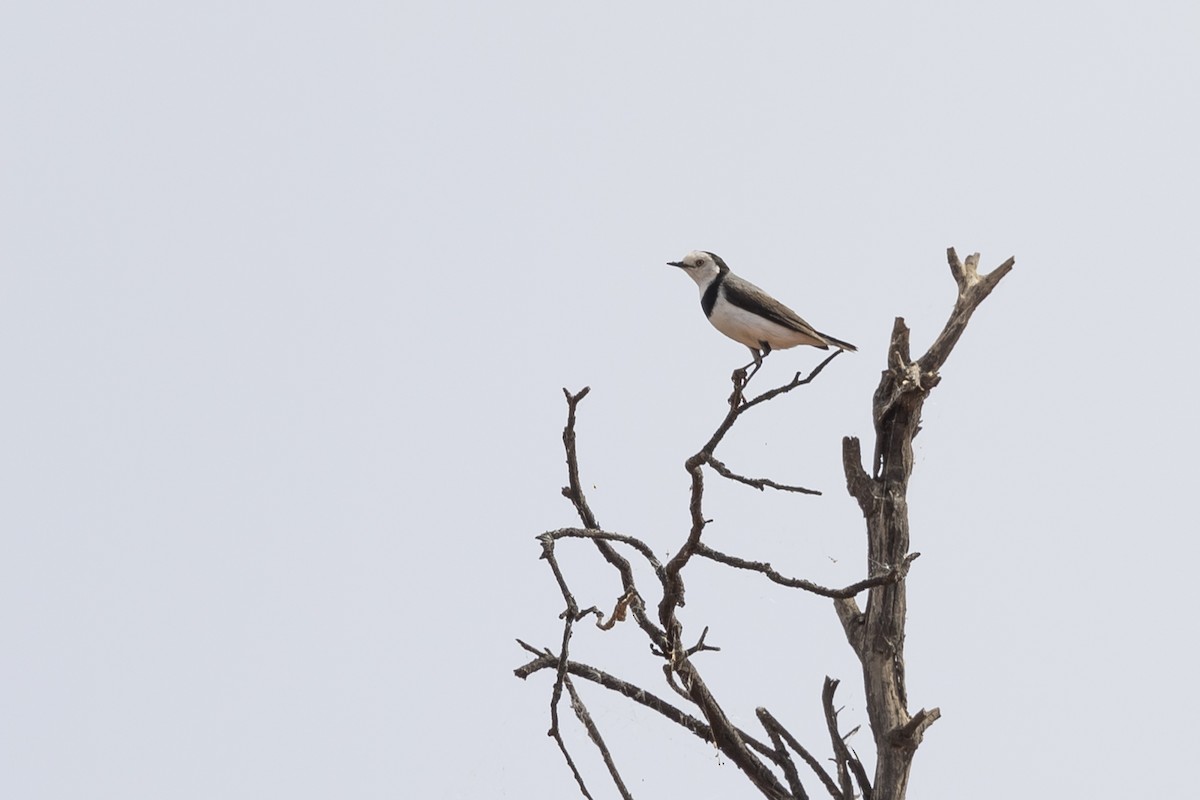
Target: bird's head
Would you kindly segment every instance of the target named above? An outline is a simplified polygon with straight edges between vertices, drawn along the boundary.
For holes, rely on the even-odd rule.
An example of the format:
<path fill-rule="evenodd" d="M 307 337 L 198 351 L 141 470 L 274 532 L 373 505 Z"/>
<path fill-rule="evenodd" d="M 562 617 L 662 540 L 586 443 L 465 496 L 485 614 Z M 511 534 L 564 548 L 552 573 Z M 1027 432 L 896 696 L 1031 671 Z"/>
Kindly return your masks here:
<path fill-rule="evenodd" d="M 712 252 L 696 250 L 690 252 L 679 261 L 666 263 L 671 266 L 681 268 L 686 273 L 701 287 L 706 286 L 719 274 L 729 270 L 723 260 Z"/>

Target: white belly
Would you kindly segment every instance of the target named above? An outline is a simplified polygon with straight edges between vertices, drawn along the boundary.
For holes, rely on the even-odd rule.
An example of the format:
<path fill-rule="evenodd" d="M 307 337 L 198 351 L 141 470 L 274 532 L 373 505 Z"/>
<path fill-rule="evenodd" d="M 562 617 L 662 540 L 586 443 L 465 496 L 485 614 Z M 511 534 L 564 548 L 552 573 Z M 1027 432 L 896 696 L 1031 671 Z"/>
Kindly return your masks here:
<path fill-rule="evenodd" d="M 823 342 L 803 333 L 798 332 L 756 315 L 732 304 L 720 297 L 714 307 L 713 312 L 709 319 L 715 328 L 730 338 L 752 349 L 761 349 L 761 342 L 767 342 L 772 349 L 785 349 L 804 344 L 820 346 Z"/>

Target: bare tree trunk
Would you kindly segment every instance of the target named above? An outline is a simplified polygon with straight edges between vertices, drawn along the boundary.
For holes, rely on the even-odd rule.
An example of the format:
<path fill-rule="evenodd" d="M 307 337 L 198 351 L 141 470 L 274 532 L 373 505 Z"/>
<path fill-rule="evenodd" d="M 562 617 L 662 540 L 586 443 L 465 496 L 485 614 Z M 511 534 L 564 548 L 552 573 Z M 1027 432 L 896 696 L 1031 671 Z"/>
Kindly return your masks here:
<path fill-rule="evenodd" d="M 895 319 L 886 369 L 874 396 L 873 413 L 876 435 L 873 475 L 868 476 L 862 466 L 859 440 L 847 436 L 843 441 L 843 463 L 849 493 L 857 499 L 866 521 L 868 537 L 868 570 L 888 569 L 911 562 L 907 499 L 908 482 L 913 468 L 912 441 L 919 431 L 922 406 L 931 389 L 940 381 L 939 371 L 961 335 L 972 313 L 1013 265 L 1013 258 L 985 276 L 977 275 L 978 253 L 967 258 L 964 265 L 951 247 L 947 257 L 959 291 L 951 317 L 927 353 L 915 362 L 909 356 L 909 331 L 902 318 Z M 876 800 L 901 800 L 905 797 L 912 759 L 926 729 L 941 716 L 938 708 L 909 715 L 904 672 L 904 648 L 906 609 L 906 580 L 870 588 L 865 611 L 861 613 L 854 598 L 835 599 L 835 606 L 848 639 L 862 665 L 868 713 L 878 753 L 873 795 Z"/>

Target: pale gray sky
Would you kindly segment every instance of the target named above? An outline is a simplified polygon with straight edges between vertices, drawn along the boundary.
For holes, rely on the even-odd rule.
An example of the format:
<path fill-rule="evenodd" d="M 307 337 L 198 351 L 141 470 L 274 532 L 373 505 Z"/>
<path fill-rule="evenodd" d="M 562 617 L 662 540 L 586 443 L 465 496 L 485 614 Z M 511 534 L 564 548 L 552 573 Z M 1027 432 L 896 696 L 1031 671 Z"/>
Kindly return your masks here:
<path fill-rule="evenodd" d="M 693 283 L 663 262 L 709 248 L 824 330 L 859 344 L 810 387 L 746 420 L 721 452 L 733 469 L 824 488 L 823 498 L 763 495 L 745 487 L 713 485 L 708 498 L 713 545 L 830 584 L 862 577 L 862 522 L 839 477 L 839 437 L 870 434 L 869 405 L 894 315 L 905 315 L 923 351 L 954 300 L 943 248 L 982 252 L 986 269 L 1015 254 L 1018 266 L 976 316 L 926 409 L 912 488 L 913 544 L 908 659 L 911 705 L 943 709 L 915 761 L 913 798 L 1174 795 L 1193 785 L 1196 541 L 1189 460 L 1198 443 L 1192 403 L 1200 133 L 1200 15 L 1194 3 L 780 4 L 401 3 L 26 3 L 0 11 L 0 542 L 0 796 L 16 798 L 571 798 L 573 782 L 546 732 L 549 677 L 512 678 L 525 656 L 512 639 L 555 645 L 561 601 L 533 536 L 575 520 L 562 497 L 562 387 L 593 386 L 578 424 L 584 478 L 600 522 L 671 552 L 687 530 L 685 458 L 712 432 L 743 351 L 704 322 Z M 823 754 L 820 678 L 841 677 L 846 724 L 865 723 L 858 673 L 828 603 L 697 564 L 683 619 L 724 649 L 701 662 L 735 721 L 750 727 L 763 704 Z M 752 797 L 738 770 L 691 736 L 587 686 L 581 687 L 636 797 Z M 663 693 L 661 674 L 632 625 L 605 634 L 580 626 L 573 653 Z M 563 550 L 583 604 L 613 602 L 615 581 L 583 546 Z M 814 350 L 775 353 L 758 381 L 777 382 L 818 362 Z M 612 796 L 577 725 L 568 729 L 598 796 Z"/>

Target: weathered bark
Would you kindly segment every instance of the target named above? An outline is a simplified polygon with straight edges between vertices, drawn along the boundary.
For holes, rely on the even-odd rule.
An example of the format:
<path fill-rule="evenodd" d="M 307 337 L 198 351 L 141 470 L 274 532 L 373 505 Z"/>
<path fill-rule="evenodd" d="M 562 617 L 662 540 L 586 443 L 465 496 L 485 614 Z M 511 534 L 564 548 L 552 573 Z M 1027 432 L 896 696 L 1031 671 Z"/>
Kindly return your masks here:
<path fill-rule="evenodd" d="M 895 320 L 888 356 L 888 366 L 874 395 L 873 414 L 876 437 L 872 476 L 862 468 L 860 444 L 855 437 L 843 439 L 843 463 L 849 493 L 858 501 L 866 522 L 868 537 L 868 570 L 875 571 L 906 565 L 911 560 L 907 492 L 913 465 L 912 439 L 919 433 L 923 402 L 940 380 L 939 371 L 961 335 L 972 313 L 1014 264 L 1011 258 L 986 276 L 977 274 L 978 253 L 967 258 L 964 265 L 951 247 L 947 257 L 958 288 L 958 299 L 948 322 L 924 356 L 913 362 L 909 352 L 909 331 L 902 318 Z M 834 601 L 848 640 L 862 664 L 868 714 L 878 752 L 873 795 L 878 800 L 901 800 L 905 797 L 912 759 L 926 729 L 941 716 L 939 708 L 908 713 L 904 668 L 904 648 L 906 609 L 906 580 L 900 580 L 870 588 L 864 611 L 860 611 L 853 597 Z"/>

